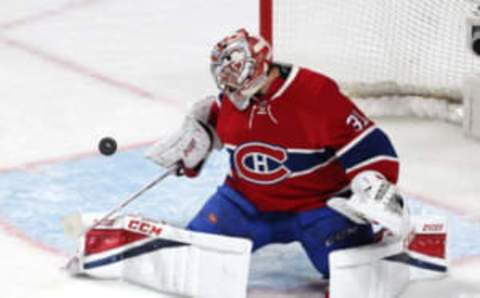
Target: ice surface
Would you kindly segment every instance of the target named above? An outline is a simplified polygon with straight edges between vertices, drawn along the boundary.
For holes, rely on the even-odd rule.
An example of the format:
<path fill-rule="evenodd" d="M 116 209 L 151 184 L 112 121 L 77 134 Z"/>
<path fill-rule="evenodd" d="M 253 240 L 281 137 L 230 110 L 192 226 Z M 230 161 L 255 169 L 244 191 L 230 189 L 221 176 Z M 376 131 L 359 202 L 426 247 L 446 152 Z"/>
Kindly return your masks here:
<path fill-rule="evenodd" d="M 2 257 L 0 275 L 1 285 L 0 298 L 113 296 L 118 297 L 163 297 L 157 293 L 113 281 L 96 281 L 68 278 L 58 269 L 65 261 L 64 253 L 73 250 L 74 243 L 61 234 L 60 218 L 71 211 L 106 211 L 157 174 L 160 169 L 142 158 L 144 146 L 177 127 L 188 104 L 215 91 L 208 69 L 208 58 L 211 45 L 222 35 L 242 26 L 257 30 L 257 1 L 163 1 L 147 0 L 131 2 L 124 0 L 56 1 L 7 1 L 0 2 L 0 238 Z M 443 213 L 452 220 L 451 256 L 454 260 L 452 276 L 445 280 L 412 285 L 402 297 L 472 298 L 480 296 L 480 246 L 478 241 L 480 214 L 480 144 L 464 138 L 460 128 L 447 123 L 406 118 L 390 118 L 377 121 L 392 137 L 402 160 L 400 187 L 411 197 L 415 213 Z M 308 262 L 297 243 L 285 246 L 274 245 L 261 250 L 254 256 L 249 297 L 321 297 L 325 285 Z M 209 161 L 203 175 L 196 180 L 168 179 L 128 208 L 183 226 L 223 179 L 226 161 L 220 153 Z M 97 140 L 106 135 L 115 136 L 121 151 L 112 157 L 100 156 L 96 151 Z"/>

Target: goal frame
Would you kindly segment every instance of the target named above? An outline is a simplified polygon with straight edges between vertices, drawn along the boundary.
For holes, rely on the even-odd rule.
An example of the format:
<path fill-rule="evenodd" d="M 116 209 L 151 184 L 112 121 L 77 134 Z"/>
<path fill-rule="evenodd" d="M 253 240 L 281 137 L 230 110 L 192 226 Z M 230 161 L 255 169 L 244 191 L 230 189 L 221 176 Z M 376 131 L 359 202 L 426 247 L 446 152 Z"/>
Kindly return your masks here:
<path fill-rule="evenodd" d="M 269 42 L 273 49 L 273 0 L 259 0 L 259 22 L 260 34 L 265 40 Z"/>

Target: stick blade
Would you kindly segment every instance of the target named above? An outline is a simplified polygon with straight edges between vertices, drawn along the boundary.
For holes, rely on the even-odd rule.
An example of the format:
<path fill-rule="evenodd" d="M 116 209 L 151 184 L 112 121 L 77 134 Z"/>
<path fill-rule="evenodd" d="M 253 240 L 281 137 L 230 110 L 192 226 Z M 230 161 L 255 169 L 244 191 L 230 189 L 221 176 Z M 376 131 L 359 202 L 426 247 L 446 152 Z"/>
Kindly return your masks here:
<path fill-rule="evenodd" d="M 79 212 L 75 212 L 65 216 L 62 220 L 62 224 L 63 228 L 65 234 L 73 238 L 77 238 L 81 236 L 83 232 L 83 229 L 82 216 Z"/>

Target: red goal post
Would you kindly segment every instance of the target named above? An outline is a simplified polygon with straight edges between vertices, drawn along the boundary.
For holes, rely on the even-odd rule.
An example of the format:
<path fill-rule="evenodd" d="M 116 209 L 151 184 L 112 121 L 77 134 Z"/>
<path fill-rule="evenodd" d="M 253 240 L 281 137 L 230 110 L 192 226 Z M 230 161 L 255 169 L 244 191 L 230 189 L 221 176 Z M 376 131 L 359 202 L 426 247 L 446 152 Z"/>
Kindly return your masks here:
<path fill-rule="evenodd" d="M 260 18 L 259 23 L 260 33 L 263 38 L 265 38 L 273 47 L 272 32 L 273 22 L 272 24 L 273 16 L 273 0 L 259 0 L 259 12 Z"/>

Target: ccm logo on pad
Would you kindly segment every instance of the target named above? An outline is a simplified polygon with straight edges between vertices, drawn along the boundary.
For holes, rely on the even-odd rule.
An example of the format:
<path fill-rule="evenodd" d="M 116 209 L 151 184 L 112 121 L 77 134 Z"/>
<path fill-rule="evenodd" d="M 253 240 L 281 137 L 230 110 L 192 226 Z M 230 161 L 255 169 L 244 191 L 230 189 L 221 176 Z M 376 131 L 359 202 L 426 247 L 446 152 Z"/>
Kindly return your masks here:
<path fill-rule="evenodd" d="M 134 219 L 130 219 L 127 226 L 130 231 L 132 231 L 139 232 L 146 235 L 154 236 L 158 236 L 161 234 L 162 230 L 161 228 L 152 223 Z"/>

